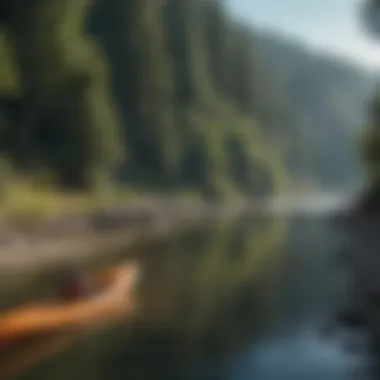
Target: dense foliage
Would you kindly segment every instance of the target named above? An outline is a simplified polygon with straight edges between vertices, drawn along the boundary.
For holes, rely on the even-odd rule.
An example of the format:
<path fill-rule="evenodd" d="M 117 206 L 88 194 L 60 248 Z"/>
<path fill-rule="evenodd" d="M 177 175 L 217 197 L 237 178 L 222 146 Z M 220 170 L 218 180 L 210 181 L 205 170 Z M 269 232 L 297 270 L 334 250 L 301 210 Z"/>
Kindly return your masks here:
<path fill-rule="evenodd" d="M 306 159 L 303 112 L 310 121 L 308 130 L 328 130 L 338 140 L 347 134 L 344 130 L 351 117 L 353 96 L 345 103 L 348 91 L 356 92 L 360 78 L 348 81 L 347 74 L 336 81 L 334 76 L 342 68 L 327 64 L 314 66 L 306 62 L 302 52 L 298 54 L 299 62 L 291 62 L 292 50 L 284 54 L 279 48 L 274 56 L 266 56 L 262 36 L 232 19 L 221 0 L 99 0 L 93 3 L 87 0 L 9 0 L 1 2 L 0 11 L 0 112 L 1 154 L 9 160 L 18 173 L 33 173 L 42 169 L 55 174 L 58 185 L 65 189 L 93 189 L 99 182 L 117 181 L 132 186 L 161 189 L 194 189 L 210 195 L 221 195 L 239 192 L 256 195 L 272 193 L 290 179 L 299 180 L 308 172 L 323 182 L 322 172 L 330 168 L 332 147 L 323 164 L 317 163 L 318 150 L 325 143 L 319 139 L 310 164 Z M 296 76 L 300 61 L 303 66 L 303 74 Z M 268 61 L 285 63 L 270 68 Z M 330 102 L 344 103 L 328 110 Z M 282 67 L 288 80 L 282 83 Z M 341 169 L 334 168 L 328 179 Z M 346 116 L 346 120 L 337 120 L 338 115 Z"/>
<path fill-rule="evenodd" d="M 284 178 L 279 150 L 268 140 L 271 134 L 264 131 L 264 127 L 280 130 L 284 126 L 278 121 L 272 123 L 272 115 L 283 113 L 281 101 L 277 105 L 260 93 L 270 83 L 255 52 L 255 43 L 251 33 L 228 18 L 222 3 L 212 0 L 101 0 L 92 5 L 86 0 L 19 0 L 4 2 L 1 11 L 1 74 L 2 151 L 17 171 L 30 172 L 41 168 L 55 173 L 62 188 L 92 188 L 98 180 L 119 179 L 133 185 L 177 188 L 190 187 L 212 194 L 240 191 L 254 193 L 271 191 Z"/>
<path fill-rule="evenodd" d="M 372 207 L 379 204 L 380 170 L 380 93 L 378 87 L 375 91 L 370 104 L 369 111 L 369 115 L 366 127 L 361 136 L 361 151 L 370 179 L 368 189 L 364 192 L 363 197 L 364 203 Z M 366 27 L 371 36 L 380 39 L 380 0 L 365 0 L 362 4 L 362 22 Z"/>

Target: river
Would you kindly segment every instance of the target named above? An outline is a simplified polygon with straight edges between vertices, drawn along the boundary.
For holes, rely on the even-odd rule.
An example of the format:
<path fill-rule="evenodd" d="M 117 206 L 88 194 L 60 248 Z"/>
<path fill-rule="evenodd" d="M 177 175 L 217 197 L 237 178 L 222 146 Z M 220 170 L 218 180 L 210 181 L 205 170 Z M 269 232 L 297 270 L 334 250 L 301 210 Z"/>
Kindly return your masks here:
<path fill-rule="evenodd" d="M 204 379 L 225 380 L 330 380 L 367 379 L 369 363 L 362 345 L 349 334 L 335 327 L 329 328 L 334 315 L 344 303 L 347 292 L 347 277 L 344 269 L 337 265 L 335 257 L 340 248 L 342 238 L 334 228 L 331 219 L 333 209 L 331 201 L 309 201 L 298 207 L 286 206 L 284 202 L 275 205 L 259 215 L 209 223 L 171 237 L 148 243 L 126 256 L 137 261 L 141 269 L 140 279 L 136 297 L 138 306 L 133 318 L 107 326 L 79 337 L 62 351 L 25 370 L 15 378 L 22 380 L 154 380 L 200 380 Z M 122 262 L 125 258 L 122 252 L 115 260 Z M 11 359 L 17 364 L 17 355 Z"/>

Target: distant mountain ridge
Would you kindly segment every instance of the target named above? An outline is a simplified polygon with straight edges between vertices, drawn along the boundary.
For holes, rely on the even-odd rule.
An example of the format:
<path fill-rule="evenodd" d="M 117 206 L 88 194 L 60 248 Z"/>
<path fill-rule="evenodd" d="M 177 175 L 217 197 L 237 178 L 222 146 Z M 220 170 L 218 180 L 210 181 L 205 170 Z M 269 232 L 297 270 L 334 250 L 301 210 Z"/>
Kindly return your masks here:
<path fill-rule="evenodd" d="M 257 31 L 257 36 L 261 51 L 270 67 L 277 75 L 281 86 L 299 117 L 304 153 L 307 157 L 305 171 L 315 178 L 325 187 L 336 188 L 349 186 L 359 181 L 363 173 L 358 154 L 356 137 L 362 127 L 367 121 L 367 104 L 373 94 L 376 81 L 376 73 L 365 69 L 353 63 L 313 49 L 301 43 L 267 31 Z"/>

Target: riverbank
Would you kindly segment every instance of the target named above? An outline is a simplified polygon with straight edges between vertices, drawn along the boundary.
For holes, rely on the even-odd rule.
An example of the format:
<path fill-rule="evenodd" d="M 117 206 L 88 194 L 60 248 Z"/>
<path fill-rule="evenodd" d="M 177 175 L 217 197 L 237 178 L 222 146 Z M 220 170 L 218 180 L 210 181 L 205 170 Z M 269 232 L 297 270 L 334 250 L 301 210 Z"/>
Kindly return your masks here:
<path fill-rule="evenodd" d="M 138 242 L 167 236 L 177 231 L 206 221 L 233 217 L 236 215 L 253 214 L 264 212 L 268 215 L 278 215 L 295 212 L 307 212 L 313 207 L 322 210 L 333 208 L 329 197 L 323 197 L 312 207 L 306 200 L 302 203 L 300 197 L 266 199 L 268 198 L 256 199 L 237 198 L 221 201 L 211 200 L 207 201 L 194 197 L 179 196 L 142 197 L 126 200 L 121 199 L 105 202 L 94 207 L 88 200 L 87 209 L 78 207 L 77 211 L 69 205 L 66 212 L 45 214 L 42 218 L 33 218 L 33 214 L 24 214 L 20 217 L 6 220 L 2 219 L 0 226 L 0 274 L 10 271 L 22 271 L 44 265 L 67 265 L 85 262 L 109 251 L 128 249 Z"/>
<path fill-rule="evenodd" d="M 106 252 L 110 253 L 130 248 L 139 242 L 163 237 L 206 221 L 218 218 L 227 218 L 246 213 L 250 209 L 246 202 L 238 201 L 228 203 L 204 202 L 196 200 L 162 199 L 142 200 L 132 203 L 112 205 L 84 214 L 60 216 L 22 224 L 7 225 L 0 233 L 0 273 L 9 273 L 22 272 L 43 266 L 79 264 L 90 260 L 95 259 Z"/>

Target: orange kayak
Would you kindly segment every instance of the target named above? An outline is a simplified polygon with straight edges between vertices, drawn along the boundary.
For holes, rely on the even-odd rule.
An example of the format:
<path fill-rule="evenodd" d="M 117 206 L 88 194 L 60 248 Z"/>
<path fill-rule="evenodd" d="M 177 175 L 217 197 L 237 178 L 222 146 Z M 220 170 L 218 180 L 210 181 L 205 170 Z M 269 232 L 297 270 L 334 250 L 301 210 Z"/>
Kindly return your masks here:
<path fill-rule="evenodd" d="M 106 270 L 91 276 L 97 290 L 91 296 L 84 298 L 77 298 L 71 301 L 53 303 L 48 305 L 44 304 L 37 304 L 26 306 L 0 314 L 0 349 L 36 337 L 48 334 L 70 330 L 90 324 L 95 324 L 116 316 L 127 314 L 132 310 L 132 294 L 136 279 L 138 269 L 135 264 L 128 264 L 123 266 Z"/>
<path fill-rule="evenodd" d="M 75 341 L 78 336 L 75 332 L 71 332 L 67 333 L 55 333 L 45 337 L 36 338 L 33 342 L 29 342 L 26 346 L 14 352 L 7 352 L 6 356 L 0 360 L 0 379 L 6 379 L 21 374 L 45 359 L 59 353 L 62 350 Z"/>

